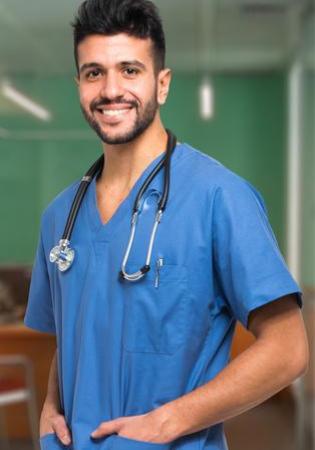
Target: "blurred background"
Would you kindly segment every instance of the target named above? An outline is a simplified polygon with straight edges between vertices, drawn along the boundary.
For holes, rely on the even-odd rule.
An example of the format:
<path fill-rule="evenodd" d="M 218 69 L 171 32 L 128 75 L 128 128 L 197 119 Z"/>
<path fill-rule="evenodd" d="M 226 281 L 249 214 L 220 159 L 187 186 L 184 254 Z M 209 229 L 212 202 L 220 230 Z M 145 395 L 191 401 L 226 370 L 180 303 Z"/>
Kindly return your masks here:
<path fill-rule="evenodd" d="M 304 293 L 304 316 L 310 340 L 312 361 L 307 375 L 263 404 L 225 424 L 230 450 L 315 450 L 315 414 L 314 333 L 315 315 L 315 81 L 315 24 L 313 0 L 155 0 L 165 24 L 168 62 L 174 74 L 169 100 L 162 113 L 165 124 L 174 130 L 180 140 L 188 143 L 217 159 L 256 186 L 265 199 L 271 223 L 283 254 L 294 276 L 301 285 Z M 38 418 L 46 391 L 48 372 L 55 346 L 54 336 L 28 330 L 22 324 L 42 211 L 55 195 L 80 176 L 101 152 L 100 143 L 82 118 L 74 80 L 74 65 L 70 23 L 80 0 L 0 0 L 0 440 L 0 449 L 37 450 Z M 253 337 L 239 325 L 234 339 L 232 358 L 253 342 Z"/>

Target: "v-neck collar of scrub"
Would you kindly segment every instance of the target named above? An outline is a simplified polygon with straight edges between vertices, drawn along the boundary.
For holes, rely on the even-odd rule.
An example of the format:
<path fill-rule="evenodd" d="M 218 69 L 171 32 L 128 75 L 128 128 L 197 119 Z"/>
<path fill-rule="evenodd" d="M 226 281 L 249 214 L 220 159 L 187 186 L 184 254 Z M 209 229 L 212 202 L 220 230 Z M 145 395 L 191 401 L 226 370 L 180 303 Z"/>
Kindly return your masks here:
<path fill-rule="evenodd" d="M 132 209 L 136 196 L 144 181 L 149 174 L 165 155 L 167 151 L 164 151 L 152 161 L 144 170 L 133 186 L 126 198 L 122 201 L 108 221 L 103 225 L 97 203 L 96 184 L 96 177 L 94 177 L 89 187 L 86 195 L 86 199 L 83 200 L 88 217 L 88 222 L 93 232 L 99 235 L 102 241 L 109 241 L 113 234 L 117 232 L 120 225 L 127 216 L 130 223 L 131 219 Z M 164 169 L 162 168 L 152 181 L 146 191 L 150 194 L 154 190 L 162 194 L 164 177 Z M 171 157 L 171 171 L 179 157 L 181 152 L 180 148 L 182 144 L 178 143 Z"/>

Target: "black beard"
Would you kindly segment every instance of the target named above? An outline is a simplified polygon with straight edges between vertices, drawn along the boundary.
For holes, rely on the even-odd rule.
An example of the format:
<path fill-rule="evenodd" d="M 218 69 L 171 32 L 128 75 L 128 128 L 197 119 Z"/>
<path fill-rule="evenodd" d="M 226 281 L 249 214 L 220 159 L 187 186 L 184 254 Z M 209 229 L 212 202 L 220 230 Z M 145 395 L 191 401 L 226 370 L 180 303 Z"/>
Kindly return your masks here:
<path fill-rule="evenodd" d="M 128 132 L 112 138 L 106 133 L 104 132 L 99 124 L 80 103 L 81 109 L 86 120 L 99 137 L 105 144 L 116 145 L 129 143 L 135 139 L 139 136 L 150 126 L 154 119 L 159 106 L 157 100 L 153 97 L 148 103 L 145 108 L 142 115 L 139 115 L 137 106 L 134 103 L 133 106 L 136 110 L 136 120 L 134 125 L 132 129 Z M 123 102 L 121 100 L 117 101 L 111 101 L 105 100 L 102 102 L 98 102 L 98 104 L 91 105 L 92 112 L 102 105 L 113 103 L 115 104 Z"/>

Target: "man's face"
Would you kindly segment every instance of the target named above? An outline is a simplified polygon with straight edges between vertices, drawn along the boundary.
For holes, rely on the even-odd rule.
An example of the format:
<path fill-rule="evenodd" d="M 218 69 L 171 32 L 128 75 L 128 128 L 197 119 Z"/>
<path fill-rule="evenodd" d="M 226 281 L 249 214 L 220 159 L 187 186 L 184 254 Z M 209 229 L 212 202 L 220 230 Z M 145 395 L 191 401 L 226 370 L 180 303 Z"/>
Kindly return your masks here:
<path fill-rule="evenodd" d="M 123 144 L 131 141 L 141 134 L 152 123 L 156 116 L 160 104 L 164 103 L 167 93 L 165 93 L 165 78 L 167 70 L 156 75 L 154 71 L 154 64 L 152 52 L 152 44 L 150 39 L 141 39 L 122 34 L 112 36 L 92 35 L 87 37 L 78 45 L 78 52 L 79 74 L 78 81 L 81 108 L 86 119 L 104 143 L 111 144 Z"/>

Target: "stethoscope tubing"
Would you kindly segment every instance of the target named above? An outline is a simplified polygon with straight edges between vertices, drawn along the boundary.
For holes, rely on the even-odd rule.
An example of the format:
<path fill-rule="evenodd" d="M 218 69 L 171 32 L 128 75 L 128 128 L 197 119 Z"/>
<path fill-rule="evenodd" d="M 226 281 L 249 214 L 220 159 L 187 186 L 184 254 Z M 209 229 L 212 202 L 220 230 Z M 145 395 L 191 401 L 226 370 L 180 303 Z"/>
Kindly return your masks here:
<path fill-rule="evenodd" d="M 142 196 L 152 181 L 162 168 L 165 165 L 164 185 L 163 194 L 159 203 L 158 209 L 164 211 L 167 203 L 169 193 L 170 185 L 170 159 L 176 145 L 176 137 L 167 129 L 168 137 L 168 146 L 166 154 L 163 158 L 153 170 L 149 175 L 143 184 L 138 193 L 136 199 L 134 203 L 133 212 L 138 211 Z"/>
<path fill-rule="evenodd" d="M 153 170 L 149 175 L 138 192 L 134 205 L 131 223 L 131 230 L 129 239 L 121 267 L 120 278 L 126 279 L 129 281 L 136 281 L 143 277 L 144 274 L 150 270 L 150 262 L 157 228 L 160 222 L 167 203 L 170 186 L 170 166 L 171 156 L 176 146 L 176 137 L 167 129 L 168 137 L 168 141 L 166 153 L 164 157 Z M 135 235 L 136 225 L 138 218 L 140 201 L 144 193 L 154 178 L 156 176 L 163 166 L 165 166 L 164 177 L 164 183 L 163 194 L 158 204 L 157 210 L 154 223 L 151 234 L 146 258 L 145 265 L 135 272 L 131 274 L 127 273 L 126 268 L 127 263 Z"/>
<path fill-rule="evenodd" d="M 166 130 L 168 137 L 166 154 L 147 177 L 139 190 L 134 203 L 131 222 L 131 231 L 127 247 L 119 274 L 121 278 L 131 281 L 136 281 L 150 270 L 150 264 L 153 246 L 157 229 L 167 204 L 170 187 L 170 166 L 171 156 L 176 146 L 176 137 L 168 130 Z M 126 272 L 126 266 L 135 236 L 136 226 L 140 209 L 141 198 L 152 181 L 162 168 L 164 166 L 164 183 L 162 196 L 158 203 L 155 219 L 150 238 L 145 264 L 141 269 L 131 275 Z M 93 179 L 101 170 L 104 164 L 104 154 L 95 161 L 82 178 L 72 203 L 63 234 L 58 245 L 51 250 L 50 255 L 50 261 L 57 264 L 60 271 L 66 271 L 72 264 L 76 252 L 70 246 L 70 241 L 72 233 L 79 210 L 88 187 Z"/>
<path fill-rule="evenodd" d="M 98 160 L 94 162 L 92 166 L 89 169 L 81 180 L 80 184 L 75 196 L 69 213 L 64 231 L 62 238 L 64 240 L 70 241 L 71 236 L 78 213 L 80 207 L 84 196 L 89 185 L 96 174 L 102 166 L 104 162 L 104 154 Z"/>

